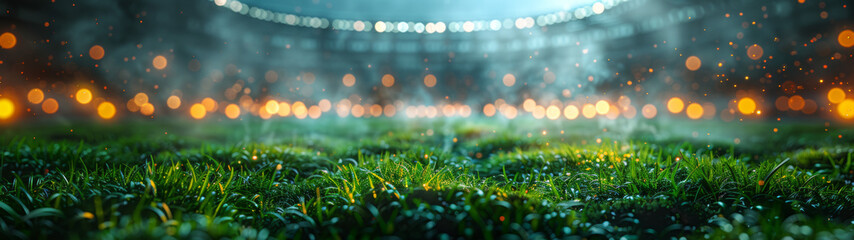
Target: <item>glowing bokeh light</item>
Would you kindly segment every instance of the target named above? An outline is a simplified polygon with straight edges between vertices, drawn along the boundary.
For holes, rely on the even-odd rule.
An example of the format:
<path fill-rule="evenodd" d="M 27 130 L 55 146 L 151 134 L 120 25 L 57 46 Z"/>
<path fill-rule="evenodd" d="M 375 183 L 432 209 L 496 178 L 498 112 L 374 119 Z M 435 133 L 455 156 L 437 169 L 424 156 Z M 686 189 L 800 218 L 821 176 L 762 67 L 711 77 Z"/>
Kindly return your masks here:
<path fill-rule="evenodd" d="M 42 90 L 38 88 L 33 88 L 28 92 L 27 97 L 27 98 L 30 103 L 37 104 L 41 103 L 44 99 L 44 94 Z"/>
<path fill-rule="evenodd" d="M 684 104 L 683 100 L 677 97 L 672 97 L 667 103 L 667 110 L 674 114 L 679 113 L 683 110 L 684 106 Z"/>
<path fill-rule="evenodd" d="M 4 49 L 9 49 L 13 48 L 16 44 L 17 43 L 17 39 L 15 35 L 9 32 L 4 32 L 6 33 L 0 34 L 0 46 Z"/>
<path fill-rule="evenodd" d="M 756 103 L 753 99 L 748 97 L 743 97 L 745 98 L 741 98 L 738 102 L 737 107 L 740 113 L 747 115 L 752 114 L 756 111 L 756 107 L 757 107 Z"/>
<path fill-rule="evenodd" d="M 435 86 L 437 82 L 437 78 L 432 74 L 427 74 L 424 78 L 423 80 L 425 85 L 426 86 L 431 88 Z"/>
<path fill-rule="evenodd" d="M 171 109 L 175 109 L 179 108 L 181 104 L 181 100 L 180 97 L 173 95 L 174 96 L 170 96 L 167 100 L 167 107 L 169 107 Z"/>
<path fill-rule="evenodd" d="M 279 111 L 279 103 L 275 100 L 268 100 L 264 106 L 265 106 L 265 110 L 270 114 L 277 114 Z"/>
<path fill-rule="evenodd" d="M 846 119 L 850 119 L 854 118 L 854 100 L 849 99 L 845 99 L 837 106 L 837 110 L 839 115 L 843 118 Z"/>
<path fill-rule="evenodd" d="M 92 94 L 90 90 L 84 88 L 77 91 L 75 96 L 77 101 L 82 104 L 88 104 L 92 99 Z"/>
<path fill-rule="evenodd" d="M 217 107 L 217 102 L 211 98 L 207 97 L 209 98 L 204 98 L 201 103 L 204 107 L 207 112 L 212 112 L 216 111 Z"/>
<path fill-rule="evenodd" d="M 89 50 L 89 56 L 94 60 L 101 60 L 105 55 L 105 51 L 103 47 L 99 45 L 93 45 Z"/>
<path fill-rule="evenodd" d="M 548 119 L 555 120 L 559 118 L 560 116 L 560 108 L 556 106 L 552 105 L 547 108 L 546 109 L 546 115 Z"/>
<path fill-rule="evenodd" d="M 235 119 L 239 117 L 241 111 L 239 107 L 235 104 L 228 104 L 225 108 L 224 112 L 227 118 L 228 117 L 230 119 Z"/>
<path fill-rule="evenodd" d="M 564 108 L 564 117 L 568 119 L 569 120 L 573 120 L 577 118 L 579 114 L 579 110 L 576 106 L 572 105 L 569 105 Z"/>
<path fill-rule="evenodd" d="M 699 69 L 701 65 L 701 59 L 695 56 L 691 56 L 686 59 L 685 64 L 686 68 L 691 71 L 695 71 Z"/>
<path fill-rule="evenodd" d="M 505 86 L 510 87 L 514 85 L 516 81 L 516 77 L 512 74 L 508 74 L 510 73 L 503 75 L 502 81 Z"/>
<path fill-rule="evenodd" d="M 747 49 L 747 54 L 750 59 L 754 60 L 758 60 L 763 57 L 764 52 L 763 48 L 760 46 L 756 44 L 752 45 Z"/>
<path fill-rule="evenodd" d="M 356 81 L 355 75 L 347 73 L 349 74 L 345 74 L 342 78 L 342 82 L 346 87 L 350 87 L 354 85 Z"/>
<path fill-rule="evenodd" d="M 116 108 L 112 103 L 108 102 L 101 102 L 97 108 L 98 115 L 103 119 L 111 119 L 115 116 L 116 112 Z"/>
<path fill-rule="evenodd" d="M 302 102 L 301 101 L 297 101 L 292 104 L 291 109 L 292 112 L 295 117 L 299 119 L 303 119 L 307 117 L 307 109 L 306 105 Z"/>
<path fill-rule="evenodd" d="M 584 117 L 589 119 L 594 117 L 597 113 L 596 108 L 594 105 L 590 104 L 584 104 L 582 108 L 582 114 Z"/>
<path fill-rule="evenodd" d="M 386 74 L 382 76 L 381 81 L 383 86 L 387 87 L 391 87 L 393 86 L 395 82 L 395 78 L 390 74 Z"/>
<path fill-rule="evenodd" d="M 494 105 L 490 103 L 491 104 L 486 104 L 483 108 L 483 112 L 485 116 L 490 117 L 494 116 L 496 112 L 495 106 Z"/>
<path fill-rule="evenodd" d="M 164 69 L 167 65 L 167 60 L 164 56 L 160 55 L 157 55 L 152 61 L 152 66 L 156 69 L 160 70 Z"/>
<path fill-rule="evenodd" d="M 788 101 L 788 108 L 794 111 L 798 111 L 802 110 L 805 105 L 805 101 L 804 98 L 798 95 L 793 95 L 795 96 L 790 97 Z"/>
<path fill-rule="evenodd" d="M 140 113 L 146 116 L 149 116 L 153 114 L 155 110 L 154 106 L 150 103 L 146 103 L 140 106 Z"/>
<path fill-rule="evenodd" d="M 139 106 L 141 106 L 147 103 L 148 103 L 149 99 L 147 94 L 143 93 L 140 92 L 135 95 L 133 99 L 135 104 Z"/>
<path fill-rule="evenodd" d="M 279 102 L 279 106 L 278 110 L 277 115 L 281 117 L 286 117 L 290 115 L 291 111 L 291 107 L 289 103 L 285 102 Z"/>
<path fill-rule="evenodd" d="M 15 110 L 15 106 L 13 102 L 10 99 L 6 98 L 0 98 L 0 120 L 3 120 L 8 119 L 13 115 Z"/>
<path fill-rule="evenodd" d="M 197 104 L 193 104 L 190 109 L 190 114 L 192 118 L 196 119 L 200 119 L 204 118 L 207 112 L 205 106 L 199 103 L 195 103 Z"/>
<path fill-rule="evenodd" d="M 58 111 L 59 105 L 58 107 L 58 103 L 55 99 L 51 98 L 47 98 L 41 103 L 42 105 L 42 110 L 47 114 L 52 114 Z"/>
<path fill-rule="evenodd" d="M 686 115 L 691 119 L 695 119 L 695 120 L 700 118 L 703 116 L 704 110 L 702 106 L 700 104 L 696 103 L 692 103 L 687 106 L 686 111 Z"/>
<path fill-rule="evenodd" d="M 847 48 L 850 47 L 854 46 L 854 31 L 850 30 L 844 30 L 839 34 L 837 39 L 840 45 Z"/>
<path fill-rule="evenodd" d="M 844 91 L 842 89 L 838 88 L 833 88 L 828 92 L 827 97 L 830 102 L 835 104 L 841 102 L 845 99 L 846 95 Z"/>
<path fill-rule="evenodd" d="M 646 104 L 641 110 L 643 116 L 648 119 L 654 118 L 657 114 L 657 109 L 654 105 L 650 104 Z"/>
<path fill-rule="evenodd" d="M 608 102 L 604 100 L 599 100 L 601 101 L 597 101 L 595 105 L 596 111 L 597 114 L 604 115 L 610 112 L 610 106 Z"/>

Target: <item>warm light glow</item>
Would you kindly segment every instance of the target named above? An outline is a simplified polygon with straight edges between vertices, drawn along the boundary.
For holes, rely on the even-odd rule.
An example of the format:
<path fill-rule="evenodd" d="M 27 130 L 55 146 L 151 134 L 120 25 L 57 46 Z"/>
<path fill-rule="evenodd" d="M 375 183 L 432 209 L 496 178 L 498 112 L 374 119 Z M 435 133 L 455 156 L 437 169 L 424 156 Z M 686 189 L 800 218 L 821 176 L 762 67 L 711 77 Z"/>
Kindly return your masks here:
<path fill-rule="evenodd" d="M 345 86 L 350 87 L 354 85 L 356 81 L 356 79 L 354 75 L 348 73 L 343 76 L 342 81 Z"/>
<path fill-rule="evenodd" d="M 699 69 L 701 65 L 701 61 L 698 57 L 694 56 L 691 56 L 687 58 L 685 62 L 686 68 L 691 71 L 695 71 Z"/>
<path fill-rule="evenodd" d="M 854 100 L 849 99 L 845 99 L 839 104 L 837 109 L 840 116 L 845 119 L 850 119 L 854 118 Z"/>
<path fill-rule="evenodd" d="M 41 103 L 44 99 L 44 94 L 42 90 L 38 88 L 33 88 L 28 92 L 27 97 L 27 98 L 30 103 L 37 104 Z"/>
<path fill-rule="evenodd" d="M 789 109 L 793 110 L 794 111 L 800 111 L 805 106 L 805 102 L 804 98 L 798 95 L 793 95 L 795 96 L 790 97 L 788 103 Z"/>
<path fill-rule="evenodd" d="M 506 118 L 510 119 L 514 119 L 517 115 L 517 109 L 513 106 L 506 105 L 508 106 L 504 107 L 504 111 L 503 112 Z"/>
<path fill-rule="evenodd" d="M 536 106 L 536 102 L 532 99 L 528 98 L 529 99 L 524 100 L 522 106 L 523 110 L 527 112 L 533 112 L 533 111 Z"/>
<path fill-rule="evenodd" d="M 331 102 L 327 99 L 323 99 L 318 102 L 318 106 L 319 106 L 321 111 L 324 112 L 326 112 L 330 110 L 331 108 Z"/>
<path fill-rule="evenodd" d="M 684 102 L 680 98 L 676 97 L 672 97 L 667 103 L 667 110 L 674 114 L 679 113 L 683 110 L 684 106 Z"/>
<path fill-rule="evenodd" d="M 650 104 L 646 104 L 642 109 L 642 114 L 645 118 L 650 119 L 656 116 L 657 114 L 657 109 L 654 105 Z"/>
<path fill-rule="evenodd" d="M 265 105 L 266 112 L 272 115 L 273 114 L 277 114 L 279 110 L 279 104 L 277 101 L 273 100 L 269 100 Z"/>
<path fill-rule="evenodd" d="M 14 103 L 10 100 L 6 98 L 0 98 L 0 120 L 4 120 L 10 118 L 14 113 L 15 107 Z"/>
<path fill-rule="evenodd" d="M 190 109 L 190 114 L 192 118 L 196 119 L 200 119 L 204 118 L 206 114 L 206 110 L 205 106 L 199 103 L 195 103 L 197 104 L 193 104 Z"/>
<path fill-rule="evenodd" d="M 696 103 L 692 103 L 687 106 L 686 111 L 687 116 L 691 119 L 698 119 L 702 117 L 704 112 L 703 108 L 700 104 Z"/>
<path fill-rule="evenodd" d="M 225 109 L 225 115 L 230 119 L 235 119 L 239 117 L 241 111 L 239 107 L 235 104 L 228 104 Z"/>
<path fill-rule="evenodd" d="M 610 106 L 608 102 L 604 100 L 600 100 L 599 102 L 598 100 L 595 106 L 596 110 L 596 114 L 597 113 L 601 115 L 607 114 L 610 110 Z"/>
<path fill-rule="evenodd" d="M 747 97 L 743 97 L 745 98 L 741 98 L 738 102 L 738 110 L 743 114 L 750 114 L 754 113 L 756 109 L 756 105 L 755 101 L 751 98 Z"/>
<path fill-rule="evenodd" d="M 395 116 L 396 112 L 396 108 L 394 105 L 388 104 L 383 108 L 383 112 L 386 117 L 391 117 Z"/>
<path fill-rule="evenodd" d="M 311 119 L 316 119 L 320 117 L 322 113 L 322 112 L 319 106 L 315 105 L 314 105 L 308 108 L 308 114 Z"/>
<path fill-rule="evenodd" d="M 207 97 L 209 98 L 204 98 L 201 103 L 204 107 L 207 112 L 212 112 L 216 111 L 217 107 L 217 102 L 211 98 Z"/>
<path fill-rule="evenodd" d="M 377 117 L 381 115 L 382 115 L 382 111 L 383 107 L 382 106 L 378 104 L 375 104 L 370 106 L 369 111 L 370 115 Z M 448 106 L 450 105 L 446 105 L 446 107 Z"/>
<path fill-rule="evenodd" d="M 436 77 L 432 74 L 427 74 L 423 79 L 425 86 L 429 87 L 433 87 L 436 85 L 437 81 Z"/>
<path fill-rule="evenodd" d="M 844 47 L 850 47 L 854 46 L 854 31 L 850 30 L 843 30 L 839 35 L 837 41 L 838 39 L 839 44 Z"/>
<path fill-rule="evenodd" d="M 490 117 L 494 116 L 496 112 L 496 110 L 493 104 L 489 103 L 491 104 L 486 104 L 483 109 L 483 112 L 485 116 Z"/>
<path fill-rule="evenodd" d="M 160 70 L 164 69 L 167 65 L 167 60 L 164 56 L 160 55 L 158 55 L 152 60 L 152 64 L 154 68 Z"/>
<path fill-rule="evenodd" d="M 149 101 L 148 95 L 144 93 L 139 93 L 135 95 L 134 99 L 134 103 L 140 107 Z"/>
<path fill-rule="evenodd" d="M 584 104 L 582 108 L 582 114 L 584 117 L 589 119 L 594 117 L 596 114 L 597 113 L 596 108 L 594 105 L 590 104 Z"/>
<path fill-rule="evenodd" d="M 116 112 L 116 108 L 115 107 L 112 103 L 108 102 L 101 102 L 97 108 L 98 113 L 101 118 L 106 119 L 111 119 L 115 116 Z"/>
<path fill-rule="evenodd" d="M 92 94 L 90 90 L 84 88 L 77 91 L 76 95 L 76 99 L 79 103 L 84 104 L 88 104 L 92 99 Z"/>
<path fill-rule="evenodd" d="M 94 60 L 100 60 L 104 57 L 105 53 L 105 51 L 103 47 L 99 45 L 94 45 L 89 49 L 89 53 L 90 57 Z"/>
<path fill-rule="evenodd" d="M 140 106 L 140 113 L 144 115 L 148 116 L 153 114 L 155 110 L 154 106 L 150 103 L 146 103 Z"/>
<path fill-rule="evenodd" d="M 51 98 L 47 98 L 49 99 L 45 99 L 42 103 L 42 110 L 47 114 L 52 114 L 58 111 L 59 105 L 58 107 L 58 103 L 55 99 Z"/>
<path fill-rule="evenodd" d="M 567 119 L 572 120 L 576 119 L 577 118 L 579 114 L 579 110 L 576 106 L 572 105 L 569 105 L 565 107 L 564 111 L 564 115 Z"/>
<path fill-rule="evenodd" d="M 788 103 L 789 98 L 785 96 L 781 96 L 777 98 L 775 102 L 775 107 L 780 111 L 785 111 L 789 110 Z"/>
<path fill-rule="evenodd" d="M 390 74 L 385 74 L 384 76 L 383 74 L 381 81 L 383 86 L 387 87 L 391 87 L 394 85 L 395 81 L 394 77 Z"/>
<path fill-rule="evenodd" d="M 356 104 L 354 105 L 353 105 L 351 110 L 352 116 L 357 117 L 361 117 L 363 116 L 365 112 L 365 108 L 361 105 L 360 104 Z"/>
<path fill-rule="evenodd" d="M 509 87 L 514 85 L 516 80 L 515 76 L 512 74 L 508 74 L 510 73 L 503 75 L 502 81 L 505 86 Z"/>
<path fill-rule="evenodd" d="M 762 57 L 764 52 L 762 47 L 756 44 L 754 44 L 747 49 L 747 54 L 750 59 L 754 60 L 758 60 Z"/>
<path fill-rule="evenodd" d="M 176 109 L 180 107 L 181 103 L 181 99 L 177 96 L 173 96 L 175 95 L 171 96 L 167 99 L 167 106 L 171 109 Z"/>
<path fill-rule="evenodd" d="M 546 115 L 548 119 L 555 120 L 559 118 L 560 116 L 560 108 L 559 108 L 556 106 L 553 105 L 546 108 Z"/>
<path fill-rule="evenodd" d="M 843 101 L 845 99 L 846 95 L 844 91 L 842 89 L 838 88 L 833 88 L 828 92 L 827 96 L 828 100 L 832 103 L 839 103 Z"/>
<path fill-rule="evenodd" d="M 291 107 L 291 111 L 292 111 L 294 116 L 299 119 L 303 119 L 306 118 L 307 114 L 307 109 L 306 105 L 302 102 L 298 101 L 293 103 Z"/>
<path fill-rule="evenodd" d="M 15 35 L 9 32 L 4 32 L 6 33 L 0 34 L 0 46 L 4 49 L 8 49 L 12 48 L 16 45 L 17 41 Z"/>
<path fill-rule="evenodd" d="M 280 102 L 277 114 L 281 117 L 285 117 L 290 115 L 291 111 L 291 107 L 289 103 L 285 102 Z"/>

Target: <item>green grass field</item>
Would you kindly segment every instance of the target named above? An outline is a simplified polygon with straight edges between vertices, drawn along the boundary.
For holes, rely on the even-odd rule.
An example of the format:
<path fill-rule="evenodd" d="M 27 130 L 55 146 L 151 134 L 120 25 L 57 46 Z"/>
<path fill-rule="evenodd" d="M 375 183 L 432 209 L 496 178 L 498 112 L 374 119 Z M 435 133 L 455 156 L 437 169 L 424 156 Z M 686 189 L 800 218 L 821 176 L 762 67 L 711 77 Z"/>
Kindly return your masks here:
<path fill-rule="evenodd" d="M 147 121 L 100 125 L 94 123 L 36 122 L 3 129 L 0 133 L 0 218 L 0 238 L 88 239 L 235 238 L 362 239 L 366 238 L 441 239 L 652 239 L 675 238 L 702 239 L 854 239 L 854 163 L 854 130 L 812 124 L 680 122 L 678 130 L 668 123 L 638 122 L 605 124 L 591 121 L 555 122 L 472 120 L 399 121 L 383 119 L 354 119 L 313 121 L 171 122 Z"/>

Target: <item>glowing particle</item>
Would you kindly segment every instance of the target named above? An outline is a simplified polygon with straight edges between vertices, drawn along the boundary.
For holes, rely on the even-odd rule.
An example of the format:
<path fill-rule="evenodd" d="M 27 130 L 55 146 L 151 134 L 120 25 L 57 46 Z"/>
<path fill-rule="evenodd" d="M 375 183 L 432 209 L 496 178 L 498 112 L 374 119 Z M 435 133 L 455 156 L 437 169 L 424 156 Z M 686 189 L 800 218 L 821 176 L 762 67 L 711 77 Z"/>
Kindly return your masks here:
<path fill-rule="evenodd" d="M 149 99 L 148 95 L 144 93 L 140 92 L 141 93 L 136 94 L 133 99 L 135 104 L 139 106 L 141 106 L 145 104 L 146 103 L 148 103 Z"/>
<path fill-rule="evenodd" d="M 239 117 L 240 113 L 241 112 L 239 107 L 235 104 L 230 104 L 226 106 L 225 111 L 225 115 L 230 119 L 235 119 Z"/>
<path fill-rule="evenodd" d="M 512 74 L 508 74 L 510 73 L 503 75 L 502 81 L 505 86 L 509 87 L 514 85 L 516 80 L 515 76 Z"/>
<path fill-rule="evenodd" d="M 89 49 L 89 53 L 90 57 L 94 60 L 101 60 L 105 55 L 105 51 L 103 47 L 99 45 L 94 45 Z"/>
<path fill-rule="evenodd" d="M 594 117 L 596 114 L 597 113 L 596 108 L 594 105 L 590 104 L 584 104 L 582 108 L 582 114 L 584 117 L 589 119 Z"/>
<path fill-rule="evenodd" d="M 277 101 L 273 100 L 269 100 L 265 105 L 266 112 L 272 115 L 273 114 L 277 114 L 279 110 L 279 104 Z"/>
<path fill-rule="evenodd" d="M 58 111 L 58 103 L 55 99 L 51 98 L 47 98 L 49 99 L 45 99 L 42 103 L 42 109 L 45 113 L 50 114 L 52 114 Z"/>
<path fill-rule="evenodd" d="M 205 106 L 199 103 L 195 103 L 197 104 L 193 104 L 190 109 L 190 114 L 192 118 L 197 119 L 201 119 L 205 117 L 207 111 L 206 110 Z"/>
<path fill-rule="evenodd" d="M 306 105 L 302 102 L 298 101 L 293 103 L 291 107 L 291 111 L 292 111 L 294 116 L 299 119 L 303 119 L 308 116 L 307 115 L 307 109 Z"/>
<path fill-rule="evenodd" d="M 764 52 L 762 47 L 756 44 L 754 44 L 747 49 L 747 54 L 749 58 L 753 60 L 757 60 L 761 58 L 762 57 Z"/>
<path fill-rule="evenodd" d="M 597 113 L 601 115 L 607 114 L 610 110 L 610 106 L 608 102 L 604 100 L 599 100 L 595 105 L 596 113 Z"/>
<path fill-rule="evenodd" d="M 286 102 L 280 102 L 279 105 L 278 113 L 277 114 L 281 117 L 285 117 L 289 115 L 290 115 L 291 109 L 290 104 Z"/>
<path fill-rule="evenodd" d="M 395 82 L 395 78 L 390 74 L 385 74 L 384 76 L 383 74 L 381 81 L 383 86 L 387 87 L 391 87 L 393 86 Z"/>
<path fill-rule="evenodd" d="M 101 102 L 97 108 L 97 111 L 100 117 L 104 119 L 111 119 L 115 116 L 116 112 L 116 108 L 115 107 L 112 103 L 108 102 Z"/>
<path fill-rule="evenodd" d="M 181 100 L 180 97 L 173 95 L 174 96 L 170 96 L 167 100 L 167 106 L 171 109 L 175 109 L 179 108 L 181 104 Z"/>
<path fill-rule="evenodd" d="M 642 109 L 642 114 L 645 118 L 650 119 L 656 116 L 657 114 L 657 109 L 654 105 L 650 104 L 646 104 Z"/>
<path fill-rule="evenodd" d="M 17 41 L 15 35 L 9 32 L 4 32 L 6 33 L 0 34 L 0 46 L 4 49 L 8 49 L 12 48 L 16 45 Z"/>
<path fill-rule="evenodd" d="M 534 99 L 529 98 L 525 100 L 524 99 L 522 106 L 523 110 L 527 112 L 533 112 L 535 107 L 536 107 L 536 103 Z"/>
<path fill-rule="evenodd" d="M 207 97 L 209 98 L 204 98 L 201 103 L 204 107 L 207 112 L 212 112 L 216 111 L 217 107 L 217 105 L 216 101 L 211 98 Z"/>
<path fill-rule="evenodd" d="M 854 100 L 849 99 L 845 99 L 838 105 L 837 109 L 839 113 L 840 116 L 845 119 L 850 119 L 854 118 Z"/>
<path fill-rule="evenodd" d="M 756 108 L 756 103 L 752 98 L 746 97 L 742 97 L 738 102 L 737 107 L 739 111 L 743 114 L 747 115 L 752 114 L 755 112 Z"/>
<path fill-rule="evenodd" d="M 342 79 L 342 82 L 345 86 L 350 87 L 354 85 L 356 81 L 355 75 L 347 73 L 349 74 L 345 74 Z"/>
<path fill-rule="evenodd" d="M 804 98 L 798 95 L 793 95 L 795 96 L 790 97 L 788 101 L 788 108 L 794 111 L 800 111 L 805 106 L 805 102 Z"/>
<path fill-rule="evenodd" d="M 845 99 L 846 95 L 844 91 L 842 89 L 838 88 L 833 88 L 828 92 L 827 96 L 828 100 L 832 103 L 839 103 L 843 101 Z"/>
<path fill-rule="evenodd" d="M 155 110 L 154 106 L 150 103 L 146 103 L 140 106 L 140 113 L 144 115 L 148 116 L 153 114 Z"/>
<path fill-rule="evenodd" d="M 33 88 L 28 92 L 27 97 L 27 98 L 30 103 L 37 104 L 41 103 L 44 99 L 44 94 L 42 90 L 38 88 Z"/>
<path fill-rule="evenodd" d="M 686 113 L 689 118 L 692 119 L 698 119 L 702 117 L 704 112 L 703 108 L 700 104 L 696 103 L 690 103 L 686 109 Z"/>
<path fill-rule="evenodd" d="M 560 117 L 560 108 L 559 108 L 556 106 L 552 105 L 547 108 L 546 109 L 546 115 L 548 119 L 555 120 Z"/>
<path fill-rule="evenodd" d="M 674 114 L 679 113 L 683 110 L 684 106 L 684 104 L 683 100 L 677 97 L 672 97 L 667 103 L 667 110 Z"/>
<path fill-rule="evenodd" d="M 436 77 L 432 74 L 427 74 L 423 79 L 425 86 L 429 87 L 433 87 L 435 86 L 437 81 Z"/>
<path fill-rule="evenodd" d="M 483 112 L 485 116 L 490 117 L 494 116 L 496 112 L 496 110 L 493 104 L 489 103 L 491 104 L 486 104 L 483 108 Z"/>
<path fill-rule="evenodd" d="M 844 47 L 850 47 L 854 46 L 854 31 L 850 30 L 843 30 L 839 35 L 837 41 L 838 39 L 839 44 Z"/>
<path fill-rule="evenodd" d="M 579 110 L 576 106 L 572 105 L 569 105 L 564 108 L 564 117 L 570 120 L 573 120 L 577 118 L 579 114 Z"/>
<path fill-rule="evenodd" d="M 76 95 L 76 99 L 79 103 L 84 104 L 88 104 L 92 99 L 92 94 L 90 90 L 84 88 L 77 91 Z"/>
<path fill-rule="evenodd" d="M 695 71 L 699 69 L 701 65 L 701 61 L 698 57 L 694 56 L 691 56 L 687 58 L 685 62 L 686 68 L 691 71 Z"/>
<path fill-rule="evenodd" d="M 152 61 L 152 63 L 153 67 L 159 70 L 160 70 L 164 69 L 167 65 L 167 59 L 163 56 L 161 55 L 157 55 Z"/>
<path fill-rule="evenodd" d="M 0 98 L 0 120 L 4 120 L 9 118 L 13 115 L 15 108 L 14 103 L 10 100 L 6 98 Z"/>

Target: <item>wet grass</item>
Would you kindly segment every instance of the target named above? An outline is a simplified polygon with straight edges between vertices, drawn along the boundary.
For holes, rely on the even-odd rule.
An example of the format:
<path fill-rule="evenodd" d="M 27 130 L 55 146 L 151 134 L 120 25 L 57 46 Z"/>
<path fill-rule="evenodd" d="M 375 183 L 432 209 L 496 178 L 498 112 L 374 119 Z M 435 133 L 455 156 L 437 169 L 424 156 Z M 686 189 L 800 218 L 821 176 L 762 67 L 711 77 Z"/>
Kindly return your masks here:
<path fill-rule="evenodd" d="M 735 238 L 854 239 L 854 197 L 852 148 L 845 128 L 803 133 L 803 126 L 772 126 L 788 136 L 773 135 L 759 139 L 760 133 L 746 132 L 740 145 L 725 137 L 689 137 L 659 132 L 609 130 L 592 122 L 563 125 L 531 126 L 525 123 L 482 122 L 396 122 L 385 119 L 308 124 L 291 121 L 268 123 L 128 123 L 103 126 L 80 124 L 31 125 L 0 132 L 0 233 L 3 239 L 27 238 L 62 239 L 245 238 L 358 239 L 384 236 L 411 239 L 544 239 L 563 238 L 590 239 Z M 758 123 L 749 128 L 771 129 Z"/>

